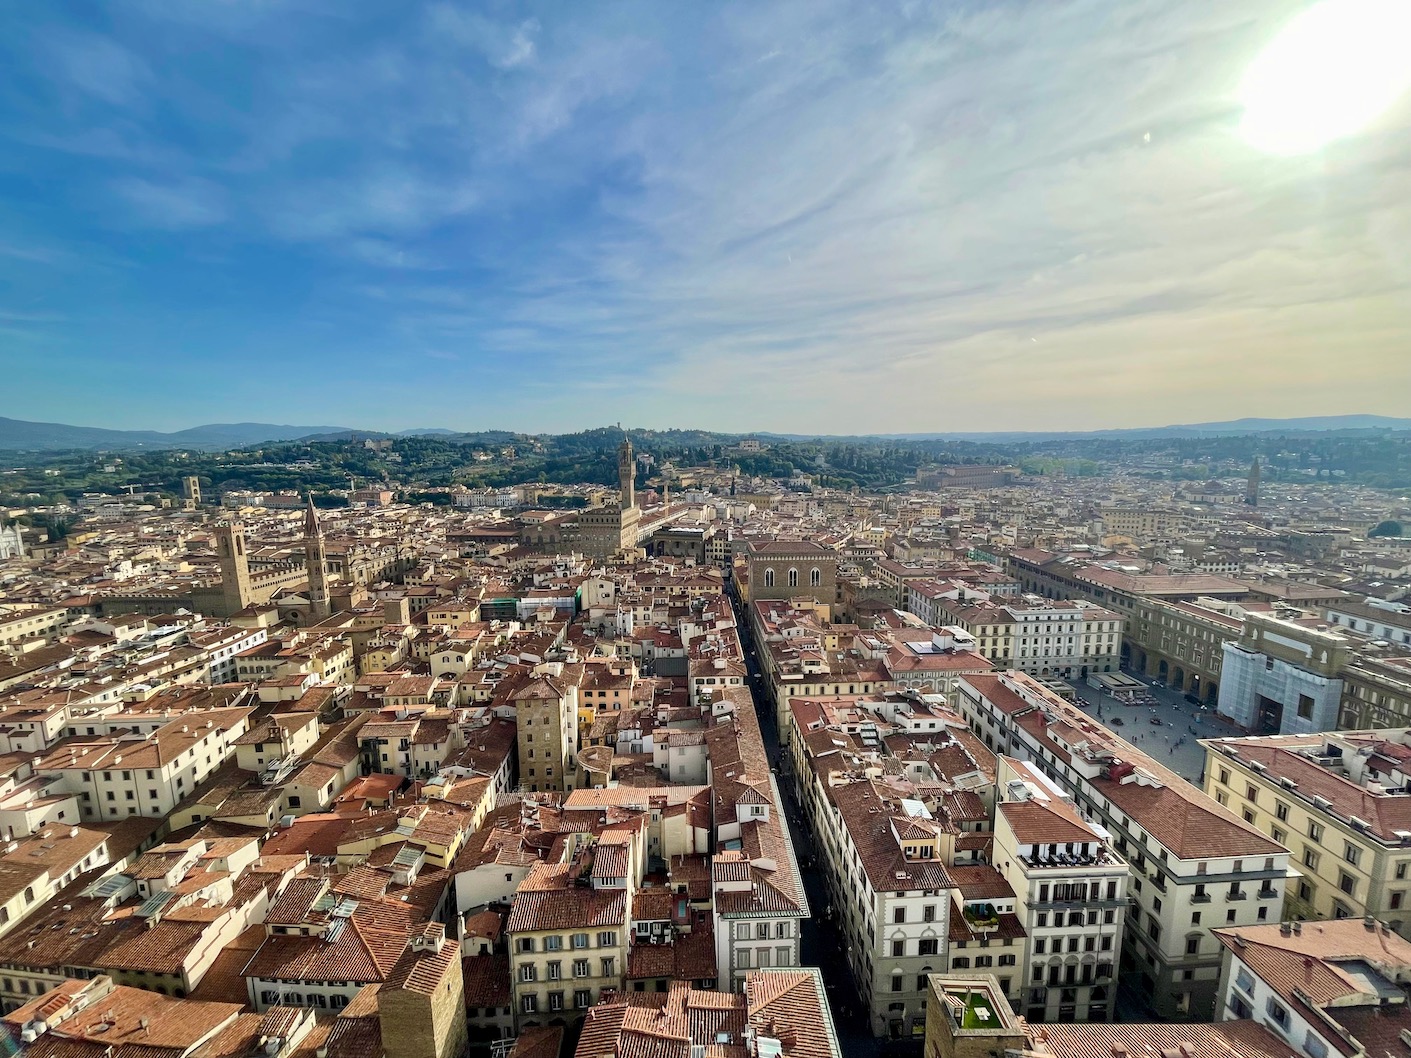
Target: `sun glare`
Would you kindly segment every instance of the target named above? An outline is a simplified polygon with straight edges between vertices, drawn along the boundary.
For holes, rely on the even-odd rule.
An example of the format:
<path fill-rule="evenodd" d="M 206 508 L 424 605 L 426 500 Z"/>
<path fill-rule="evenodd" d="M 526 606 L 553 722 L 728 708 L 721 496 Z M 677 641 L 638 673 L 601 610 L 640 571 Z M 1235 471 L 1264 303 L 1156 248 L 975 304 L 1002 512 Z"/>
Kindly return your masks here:
<path fill-rule="evenodd" d="M 1411 0 L 1324 0 L 1295 17 L 1251 64 L 1239 89 L 1245 111 L 1240 130 L 1248 143 L 1264 151 L 1288 155 L 1308 152 L 1367 127 L 1411 86 Z"/>

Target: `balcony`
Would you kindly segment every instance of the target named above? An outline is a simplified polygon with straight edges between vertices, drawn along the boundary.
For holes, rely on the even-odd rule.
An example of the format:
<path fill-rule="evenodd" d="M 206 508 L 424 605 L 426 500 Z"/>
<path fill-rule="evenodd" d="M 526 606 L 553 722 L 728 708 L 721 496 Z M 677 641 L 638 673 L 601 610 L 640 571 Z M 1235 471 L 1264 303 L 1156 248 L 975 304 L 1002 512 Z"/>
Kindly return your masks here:
<path fill-rule="evenodd" d="M 1191 902 L 1197 904 L 1202 904 L 1209 903 L 1213 900 L 1211 894 L 1207 893 L 1196 893 L 1191 898 Z"/>
<path fill-rule="evenodd" d="M 1241 901 L 1247 899 L 1248 895 L 1247 893 L 1241 890 L 1242 891 L 1230 891 L 1225 894 L 1225 898 L 1227 902 Z"/>
<path fill-rule="evenodd" d="M 999 925 L 999 916 L 993 905 L 986 904 L 975 906 L 968 906 L 963 909 L 963 915 L 967 923 L 974 929 L 982 931 L 997 929 Z"/>
<path fill-rule="evenodd" d="M 1257 898 L 1261 900 L 1272 899 L 1278 898 L 1279 894 L 1277 890 L 1271 887 L 1265 887 L 1257 891 Z"/>

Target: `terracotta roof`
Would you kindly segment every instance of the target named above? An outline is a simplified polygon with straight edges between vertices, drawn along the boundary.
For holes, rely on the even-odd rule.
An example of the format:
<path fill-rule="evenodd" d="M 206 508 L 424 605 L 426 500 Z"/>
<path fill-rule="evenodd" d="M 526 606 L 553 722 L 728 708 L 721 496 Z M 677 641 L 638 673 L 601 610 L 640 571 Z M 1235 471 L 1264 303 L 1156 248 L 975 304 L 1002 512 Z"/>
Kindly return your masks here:
<path fill-rule="evenodd" d="M 1113 1058 L 1118 1055 L 1182 1058 L 1231 1058 L 1232 1054 L 1247 1058 L 1291 1058 L 1293 1049 L 1269 1030 L 1252 1021 L 1230 1021 L 1216 1024 L 1095 1023 L 1083 1024 L 1048 1024 L 1028 1026 L 1029 1054 L 1043 1058 Z"/>

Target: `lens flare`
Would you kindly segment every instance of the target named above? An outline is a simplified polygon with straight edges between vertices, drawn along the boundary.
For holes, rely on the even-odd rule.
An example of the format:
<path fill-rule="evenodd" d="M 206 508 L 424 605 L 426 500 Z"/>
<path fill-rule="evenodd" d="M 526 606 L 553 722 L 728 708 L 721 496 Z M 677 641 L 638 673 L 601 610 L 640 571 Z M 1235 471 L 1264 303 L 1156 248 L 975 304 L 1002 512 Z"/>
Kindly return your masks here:
<path fill-rule="evenodd" d="M 1411 85 L 1411 0 L 1325 0 L 1297 15 L 1250 65 L 1238 92 L 1245 111 L 1240 130 L 1247 142 L 1260 150 L 1283 155 L 1306 153 L 1362 130 L 1384 113 Z"/>

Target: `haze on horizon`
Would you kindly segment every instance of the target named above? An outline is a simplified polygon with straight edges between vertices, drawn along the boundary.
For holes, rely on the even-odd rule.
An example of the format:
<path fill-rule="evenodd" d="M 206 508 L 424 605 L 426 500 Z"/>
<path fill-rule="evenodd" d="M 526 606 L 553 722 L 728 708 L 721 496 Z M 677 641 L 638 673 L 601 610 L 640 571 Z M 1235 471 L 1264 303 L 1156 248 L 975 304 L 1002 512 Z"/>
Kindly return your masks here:
<path fill-rule="evenodd" d="M 1264 150 L 1242 134 L 1241 78 L 1305 3 L 1171 4 L 1158 0 L 897 4 L 554 5 L 414 3 L 367 9 L 329 0 L 131 0 L 109 4 L 23 4 L 7 10 L 0 80 L 0 359 L 8 417 L 123 428 L 176 429 L 208 421 L 327 422 L 374 430 L 431 426 L 556 432 L 614 421 L 740 431 L 844 433 L 1084 429 L 1346 413 L 1404 415 L 1411 404 L 1411 103 L 1404 95 L 1362 128 L 1309 150 Z"/>

